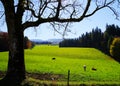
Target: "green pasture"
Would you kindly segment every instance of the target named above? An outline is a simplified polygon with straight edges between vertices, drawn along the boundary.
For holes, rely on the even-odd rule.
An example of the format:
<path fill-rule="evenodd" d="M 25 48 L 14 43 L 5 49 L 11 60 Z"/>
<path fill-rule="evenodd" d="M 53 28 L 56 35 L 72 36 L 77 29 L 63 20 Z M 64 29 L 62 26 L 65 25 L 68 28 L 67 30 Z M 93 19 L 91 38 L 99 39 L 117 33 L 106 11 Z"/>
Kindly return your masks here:
<path fill-rule="evenodd" d="M 43 45 L 41 46 L 36 46 L 32 49 L 25 50 L 25 58 L 26 68 L 27 72 L 33 73 L 48 74 L 54 75 L 50 77 L 53 78 L 59 78 L 56 80 L 61 81 L 66 81 L 67 79 L 67 75 L 69 69 L 70 71 L 70 81 L 81 82 L 92 82 L 90 81 L 99 82 L 114 82 L 119 83 L 120 81 L 120 64 L 108 56 L 97 50 L 93 48 L 60 48 L 57 46 L 51 46 Z M 7 65 L 7 57 L 8 52 L 1 52 L 0 55 L 0 71 L 6 71 Z M 86 71 L 84 71 L 83 66 L 84 65 L 86 65 Z M 94 71 L 92 69 L 93 67 L 97 69 L 98 70 Z M 55 60 L 52 60 L 52 58 L 55 58 Z M 59 75 L 60 77 L 57 76 Z"/>

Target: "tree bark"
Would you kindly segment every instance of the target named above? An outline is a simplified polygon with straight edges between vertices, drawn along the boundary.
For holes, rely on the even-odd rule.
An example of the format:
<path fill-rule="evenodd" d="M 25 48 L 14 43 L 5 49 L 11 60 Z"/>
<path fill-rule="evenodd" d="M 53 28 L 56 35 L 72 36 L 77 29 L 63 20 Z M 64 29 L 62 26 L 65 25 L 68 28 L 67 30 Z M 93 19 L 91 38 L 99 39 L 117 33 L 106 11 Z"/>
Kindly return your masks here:
<path fill-rule="evenodd" d="M 22 80 L 23 81 L 25 78 L 25 69 L 24 54 L 24 41 L 23 43 L 24 36 L 22 24 L 22 18 L 19 17 L 19 13 L 22 16 L 23 11 L 18 12 L 18 16 L 15 12 L 14 4 L 14 0 L 2 0 L 3 6 L 4 4 L 5 14 L 6 22 L 8 30 L 9 46 L 9 53 L 8 68 L 6 74 L 7 75 L 3 78 L 2 83 L 5 86 L 16 86 L 16 84 L 20 84 Z"/>
<path fill-rule="evenodd" d="M 9 33 L 9 37 L 10 35 L 9 40 L 9 56 L 8 67 L 6 75 L 4 78 L 4 80 L 9 82 L 10 80 L 10 83 L 14 84 L 18 84 L 22 82 L 25 78 L 25 70 L 24 55 L 24 50 L 23 46 L 24 48 L 23 39 L 23 34 L 22 30 L 21 33 L 18 29 L 19 32 L 16 32 L 16 30 L 14 34 L 11 30 Z"/>

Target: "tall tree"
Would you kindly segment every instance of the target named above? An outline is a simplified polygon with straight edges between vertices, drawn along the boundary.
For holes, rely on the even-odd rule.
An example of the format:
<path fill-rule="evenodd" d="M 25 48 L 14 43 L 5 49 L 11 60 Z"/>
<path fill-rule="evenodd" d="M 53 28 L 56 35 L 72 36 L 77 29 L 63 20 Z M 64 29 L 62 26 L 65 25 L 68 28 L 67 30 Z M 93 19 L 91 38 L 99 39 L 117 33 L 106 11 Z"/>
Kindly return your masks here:
<path fill-rule="evenodd" d="M 63 36 L 67 30 L 67 26 L 69 25 L 69 22 L 79 22 L 83 20 L 83 19 L 93 15 L 94 14 L 99 10 L 106 8 L 110 9 L 116 16 L 117 19 L 118 17 L 118 15 L 114 7 L 114 3 L 115 5 L 119 3 L 119 0 L 0 0 L 1 4 L 3 7 L 3 14 L 0 13 L 1 14 L 0 19 L 3 15 L 4 14 L 7 27 L 9 36 L 9 56 L 8 67 L 6 75 L 4 79 L 6 80 L 17 81 L 23 81 L 21 80 L 25 79 L 25 70 L 24 55 L 24 51 L 23 47 L 24 45 L 23 41 L 24 33 L 23 35 L 24 30 L 30 27 L 35 27 L 40 25 L 41 24 L 49 22 L 53 27 L 55 31 L 60 32 L 58 31 L 61 26 L 63 26 L 64 27 Z"/>

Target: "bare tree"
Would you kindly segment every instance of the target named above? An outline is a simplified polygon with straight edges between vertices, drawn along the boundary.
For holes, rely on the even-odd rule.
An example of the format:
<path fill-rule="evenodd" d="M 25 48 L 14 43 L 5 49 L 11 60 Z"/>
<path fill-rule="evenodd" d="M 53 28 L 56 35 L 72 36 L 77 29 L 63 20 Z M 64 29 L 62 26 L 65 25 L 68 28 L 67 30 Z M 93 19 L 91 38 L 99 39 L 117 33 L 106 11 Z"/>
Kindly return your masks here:
<path fill-rule="evenodd" d="M 23 35 L 24 30 L 30 27 L 35 27 L 47 22 L 51 24 L 53 27 L 55 31 L 60 32 L 58 31 L 62 28 L 60 27 L 64 27 L 63 35 L 64 33 L 65 35 L 65 31 L 67 31 L 67 26 L 68 26 L 70 22 L 79 22 L 83 20 L 85 18 L 89 17 L 93 15 L 98 11 L 104 8 L 108 8 L 116 17 L 118 20 L 118 14 L 117 10 L 115 6 L 118 5 L 119 7 L 119 0 L 0 0 L 2 8 L 1 9 L 0 14 L 0 18 L 4 17 L 5 15 L 5 19 L 8 31 L 9 37 L 9 56 L 8 67 L 6 75 L 3 79 L 3 80 L 16 82 L 17 81 L 18 83 L 25 79 L 25 67 L 24 56 L 23 41 L 24 33 Z"/>

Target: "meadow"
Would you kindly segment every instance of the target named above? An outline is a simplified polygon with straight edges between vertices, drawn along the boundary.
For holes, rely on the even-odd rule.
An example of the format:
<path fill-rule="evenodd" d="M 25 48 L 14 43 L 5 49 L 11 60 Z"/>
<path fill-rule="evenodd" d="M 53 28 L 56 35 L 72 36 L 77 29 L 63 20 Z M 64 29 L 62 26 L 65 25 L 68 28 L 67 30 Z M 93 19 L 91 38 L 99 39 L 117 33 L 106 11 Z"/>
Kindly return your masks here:
<path fill-rule="evenodd" d="M 50 46 L 46 45 L 38 46 L 38 45 L 31 49 L 25 50 L 25 55 L 26 71 L 29 73 L 46 74 L 52 76 L 49 76 L 49 80 L 55 79 L 57 81 L 66 81 L 67 79 L 68 70 L 70 70 L 70 81 L 73 82 L 106 82 L 111 83 L 111 82 L 120 84 L 120 64 L 110 57 L 97 50 L 93 48 L 60 48 L 57 46 Z M 7 65 L 7 60 L 8 52 L 1 52 L 0 55 L 0 71 L 6 71 Z M 83 66 L 86 65 L 86 70 L 85 72 Z M 92 68 L 94 68 L 97 70 L 92 70 Z M 54 58 L 56 59 L 53 59 Z"/>

